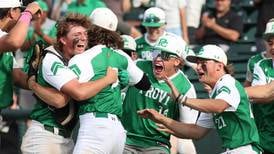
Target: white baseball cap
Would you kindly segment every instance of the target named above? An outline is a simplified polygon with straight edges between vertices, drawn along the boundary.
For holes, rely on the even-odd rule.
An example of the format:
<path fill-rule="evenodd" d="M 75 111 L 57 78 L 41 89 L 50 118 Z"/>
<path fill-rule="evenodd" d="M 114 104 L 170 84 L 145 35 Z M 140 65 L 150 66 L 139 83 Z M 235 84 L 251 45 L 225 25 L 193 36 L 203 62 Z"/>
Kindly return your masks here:
<path fill-rule="evenodd" d="M 163 10 L 159 8 L 155 7 L 152 7 L 148 9 L 144 12 L 144 16 L 143 20 L 142 25 L 146 27 L 159 27 L 165 24 L 166 22 L 165 18 L 165 14 Z"/>
<path fill-rule="evenodd" d="M 165 35 L 161 37 L 160 37 L 155 46 L 154 45 L 154 49 L 159 50 L 170 53 L 171 54 L 176 55 L 178 57 L 184 58 L 182 57 L 182 53 L 186 44 L 183 44 L 183 42 L 181 42 L 173 35 Z"/>
<path fill-rule="evenodd" d="M 122 39 L 123 39 L 124 43 L 123 49 L 126 49 L 136 51 L 136 46 L 137 46 L 135 41 L 134 38 L 128 35 L 121 35 Z"/>
<path fill-rule="evenodd" d="M 193 56 L 194 55 L 190 55 L 185 58 L 190 62 L 196 63 L 197 61 L 197 59 L 204 59 L 213 60 L 223 63 L 225 65 L 227 65 L 227 57 L 223 49 L 215 45 L 206 45 L 202 47 L 197 54 Z"/>
<path fill-rule="evenodd" d="M 117 17 L 110 9 L 106 8 L 97 8 L 91 13 L 90 17 L 92 24 L 93 24 L 106 29 L 112 31 L 116 31 L 118 23 L 118 19 Z"/>
<path fill-rule="evenodd" d="M 264 37 L 263 35 L 264 39 L 268 40 L 266 39 L 269 39 L 269 37 L 274 37 L 274 18 L 273 18 L 271 19 L 270 19 L 266 26 L 265 32 L 264 33 Z"/>
<path fill-rule="evenodd" d="M 0 8 L 10 8 L 21 7 L 22 5 L 22 1 L 20 0 L 0 0 Z"/>

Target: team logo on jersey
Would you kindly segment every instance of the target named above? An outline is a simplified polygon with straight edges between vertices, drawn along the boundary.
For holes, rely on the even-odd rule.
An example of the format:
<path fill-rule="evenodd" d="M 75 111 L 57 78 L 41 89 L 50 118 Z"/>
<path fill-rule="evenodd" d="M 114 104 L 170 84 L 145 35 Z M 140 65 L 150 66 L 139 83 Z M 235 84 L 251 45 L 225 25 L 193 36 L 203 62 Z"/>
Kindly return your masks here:
<path fill-rule="evenodd" d="M 163 47 L 167 47 L 168 43 L 167 39 L 163 38 L 161 40 L 160 38 L 158 45 Z"/>
<path fill-rule="evenodd" d="M 51 70 L 55 76 L 56 74 L 58 70 L 58 69 L 63 68 L 64 68 L 64 65 L 62 63 L 58 62 L 54 62 L 51 68 Z"/>

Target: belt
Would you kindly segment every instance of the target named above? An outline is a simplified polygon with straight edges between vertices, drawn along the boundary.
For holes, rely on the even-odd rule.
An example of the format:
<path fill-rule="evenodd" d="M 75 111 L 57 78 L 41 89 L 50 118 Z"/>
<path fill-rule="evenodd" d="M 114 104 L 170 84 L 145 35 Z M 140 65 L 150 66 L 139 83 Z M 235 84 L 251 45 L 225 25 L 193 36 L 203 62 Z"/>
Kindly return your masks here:
<path fill-rule="evenodd" d="M 53 133 L 54 134 L 62 136 L 65 138 L 69 138 L 71 135 L 71 131 L 66 130 L 64 129 L 60 129 L 52 126 L 44 125 L 43 124 L 44 129 L 48 131 Z"/>
<path fill-rule="evenodd" d="M 107 113 L 98 112 L 94 112 L 92 113 L 95 118 L 107 118 L 115 121 L 119 121 L 119 117 L 118 119 L 117 116 L 113 114 Z"/>

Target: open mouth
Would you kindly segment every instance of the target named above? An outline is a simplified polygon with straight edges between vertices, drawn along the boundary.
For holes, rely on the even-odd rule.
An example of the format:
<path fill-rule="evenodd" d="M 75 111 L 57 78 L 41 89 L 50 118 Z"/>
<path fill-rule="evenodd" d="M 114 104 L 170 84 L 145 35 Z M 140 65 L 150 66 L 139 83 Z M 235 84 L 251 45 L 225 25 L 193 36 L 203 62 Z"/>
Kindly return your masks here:
<path fill-rule="evenodd" d="M 154 72 L 158 74 L 162 72 L 163 72 L 164 68 L 164 65 L 162 61 L 155 61 L 154 64 Z"/>
<path fill-rule="evenodd" d="M 84 48 L 86 46 L 82 44 L 77 44 L 76 47 L 79 48 Z"/>
<path fill-rule="evenodd" d="M 205 74 L 206 73 L 198 72 L 198 77 L 200 78 L 204 76 Z"/>

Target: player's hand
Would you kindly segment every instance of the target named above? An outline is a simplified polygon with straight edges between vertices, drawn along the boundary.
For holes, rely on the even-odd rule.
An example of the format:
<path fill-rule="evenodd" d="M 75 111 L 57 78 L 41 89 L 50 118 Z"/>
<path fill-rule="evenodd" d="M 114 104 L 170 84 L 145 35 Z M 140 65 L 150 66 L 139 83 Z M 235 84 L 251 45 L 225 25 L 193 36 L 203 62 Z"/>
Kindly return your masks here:
<path fill-rule="evenodd" d="M 36 78 L 34 74 L 33 76 L 31 76 L 29 77 L 27 82 L 28 84 L 29 89 L 33 90 L 33 87 L 36 83 Z"/>
<path fill-rule="evenodd" d="M 137 111 L 138 115 L 139 115 L 144 118 L 147 118 L 157 123 L 161 123 L 164 118 L 166 118 L 165 116 L 157 112 L 156 110 L 152 109 L 145 109 Z"/>
<path fill-rule="evenodd" d="M 119 80 L 119 83 L 122 84 L 120 85 L 124 87 L 128 85 L 129 81 L 129 75 L 127 71 L 125 70 L 119 70 L 118 76 Z"/>
<path fill-rule="evenodd" d="M 41 17 L 42 10 L 41 9 L 37 2 L 31 2 L 33 3 L 29 3 L 26 8 L 25 11 L 29 11 L 32 15 L 32 19 L 35 20 Z"/>
<path fill-rule="evenodd" d="M 118 70 L 111 67 L 108 67 L 107 70 L 106 75 L 105 78 L 106 76 L 108 83 L 109 81 L 109 84 L 115 83 L 118 79 Z"/>
<path fill-rule="evenodd" d="M 157 130 L 167 133 L 171 134 L 175 134 L 173 133 L 175 132 L 169 129 L 164 125 L 162 124 L 156 123 L 157 128 L 158 126 Z"/>

